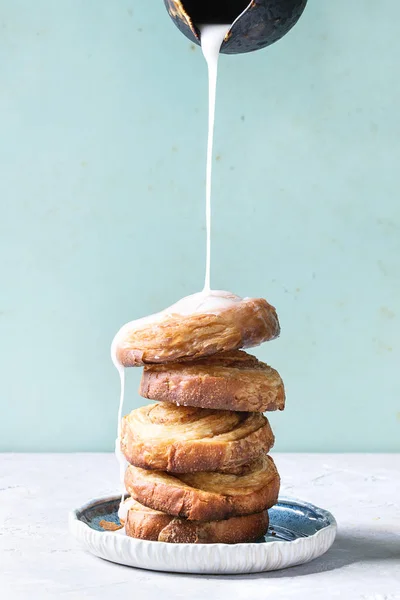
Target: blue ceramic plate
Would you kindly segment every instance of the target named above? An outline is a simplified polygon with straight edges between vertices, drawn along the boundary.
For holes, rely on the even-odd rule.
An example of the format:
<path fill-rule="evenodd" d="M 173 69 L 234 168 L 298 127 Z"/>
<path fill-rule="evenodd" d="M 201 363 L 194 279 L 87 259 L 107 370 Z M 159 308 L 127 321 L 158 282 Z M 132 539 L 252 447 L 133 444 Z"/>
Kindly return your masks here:
<path fill-rule="evenodd" d="M 333 543 L 336 533 L 336 521 L 330 513 L 313 505 L 296 499 L 280 498 L 278 504 L 269 510 L 270 520 L 270 527 L 266 536 L 254 543 L 230 545 L 224 544 L 171 544 L 160 542 L 151 542 L 127 537 L 122 531 L 112 532 L 103 531 L 99 524 L 100 520 L 119 522 L 117 512 L 119 501 L 118 497 L 96 499 L 70 513 L 70 529 L 74 536 L 92 553 L 102 558 L 124 565 L 149 569 L 190 573 L 251 573 L 279 569 L 308 562 L 325 553 Z"/>

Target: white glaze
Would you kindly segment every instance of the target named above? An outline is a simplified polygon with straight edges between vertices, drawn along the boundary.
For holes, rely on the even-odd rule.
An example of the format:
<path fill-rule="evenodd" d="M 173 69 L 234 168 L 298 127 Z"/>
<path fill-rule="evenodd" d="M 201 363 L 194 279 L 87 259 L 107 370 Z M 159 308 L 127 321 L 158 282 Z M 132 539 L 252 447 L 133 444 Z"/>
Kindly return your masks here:
<path fill-rule="evenodd" d="M 124 481 L 124 476 L 127 463 L 120 449 L 121 439 L 121 424 L 124 401 L 125 385 L 125 369 L 119 362 L 117 358 L 117 349 L 119 340 L 124 338 L 125 334 L 142 328 L 150 324 L 156 324 L 163 321 L 167 317 L 175 314 L 184 316 L 188 316 L 192 314 L 217 314 L 222 311 L 230 308 L 242 301 L 242 298 L 229 292 L 223 291 L 213 291 L 207 292 L 203 291 L 183 298 L 171 306 L 155 314 L 132 321 L 124 325 L 115 336 L 111 346 L 111 357 L 114 364 L 118 371 L 120 378 L 120 395 L 118 415 L 118 433 L 115 445 L 115 453 L 119 466 L 121 486 L 121 502 L 122 504 L 125 492 Z"/>
<path fill-rule="evenodd" d="M 116 352 L 119 340 L 124 338 L 127 332 L 137 331 L 151 324 L 156 324 L 161 322 L 167 317 L 172 315 L 189 316 L 193 314 L 217 314 L 224 310 L 231 308 L 244 299 L 227 291 L 213 290 L 209 292 L 200 292 L 190 295 L 179 300 L 174 304 L 159 312 L 127 323 L 118 331 L 112 343 L 111 350 L 111 356 L 114 364 L 119 371 L 120 366 L 116 356 Z"/>
<path fill-rule="evenodd" d="M 218 62 L 220 49 L 224 39 L 230 28 L 230 25 L 199 25 L 201 36 L 201 47 L 208 66 L 209 94 L 209 109 L 208 132 L 207 156 L 206 177 L 206 222 L 207 234 L 206 269 L 204 291 L 210 293 L 211 253 L 211 206 L 212 172 L 213 146 L 214 137 L 215 119 L 216 92 L 218 69 Z"/>
<path fill-rule="evenodd" d="M 118 433 L 115 445 L 115 453 L 119 466 L 121 485 L 121 511 L 125 492 L 124 477 L 127 463 L 121 451 L 121 421 L 124 402 L 125 384 L 125 369 L 118 361 L 117 356 L 118 341 L 127 333 L 144 327 L 150 324 L 157 324 L 169 315 L 175 314 L 187 316 L 191 314 L 206 313 L 216 314 L 223 310 L 230 308 L 243 299 L 226 291 L 211 291 L 210 284 L 211 260 L 211 205 L 212 163 L 215 117 L 216 91 L 217 81 L 219 52 L 224 39 L 230 28 L 230 25 L 200 25 L 202 50 L 208 66 L 209 90 L 209 110 L 207 156 L 206 181 L 206 216 L 207 238 L 206 265 L 205 283 L 203 291 L 183 298 L 173 305 L 161 312 L 132 321 L 124 325 L 115 336 L 111 346 L 111 358 L 119 373 L 121 386 L 118 416 Z"/>
<path fill-rule="evenodd" d="M 125 368 L 117 362 L 115 357 L 112 356 L 114 364 L 119 372 L 120 380 L 120 397 L 117 421 L 117 437 L 115 443 L 115 454 L 119 467 L 119 471 L 121 487 L 121 506 L 124 500 L 125 492 L 124 479 L 127 462 L 121 450 L 121 428 L 125 389 Z"/>

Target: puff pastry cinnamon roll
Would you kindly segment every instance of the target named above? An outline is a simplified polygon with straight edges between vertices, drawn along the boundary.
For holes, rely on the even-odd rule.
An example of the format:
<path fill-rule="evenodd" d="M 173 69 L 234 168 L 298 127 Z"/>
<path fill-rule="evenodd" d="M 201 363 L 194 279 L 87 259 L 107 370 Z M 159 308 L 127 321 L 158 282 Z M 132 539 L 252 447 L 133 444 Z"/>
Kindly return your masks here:
<path fill-rule="evenodd" d="M 243 351 L 238 350 L 219 354 L 187 363 L 175 363 L 164 365 L 150 365 L 145 367 L 142 378 L 139 393 L 144 397 L 154 400 L 171 402 L 186 406 L 238 411 L 254 411 L 261 412 L 277 410 L 283 410 L 285 405 L 285 392 L 282 380 L 277 371 Z"/>
<path fill-rule="evenodd" d="M 155 315 L 134 321 L 123 326 L 114 339 L 112 347 L 113 359 L 123 366 L 128 367 L 195 359 L 225 351 L 256 346 L 279 335 L 280 329 L 278 318 L 275 309 L 265 299 L 243 299 L 228 292 L 212 291 L 210 295 L 200 293 L 184 298 L 169 308 Z"/>
<path fill-rule="evenodd" d="M 150 404 L 135 410 L 122 419 L 121 449 L 128 462 L 142 468 L 180 473 L 188 473 L 198 471 L 227 471 L 252 460 L 262 452 L 266 452 L 273 446 L 274 437 L 268 421 L 262 414 L 210 410 L 186 407 L 180 407 L 168 403 Z"/>
<path fill-rule="evenodd" d="M 154 472 L 131 466 L 127 468 L 125 479 L 125 485 L 128 492 L 133 498 L 145 506 L 171 515 L 197 521 L 210 521 L 227 519 L 233 516 L 240 516 L 261 512 L 273 506 L 278 498 L 280 483 L 280 478 L 273 461 L 268 455 L 262 455 L 241 474 L 213 473 L 207 472 L 176 475 L 160 472 Z"/>
<path fill-rule="evenodd" d="M 131 537 L 147 540 L 174 543 L 225 543 L 230 544 L 256 541 L 268 531 L 269 520 L 267 511 L 245 516 L 235 517 L 220 521 L 196 522 L 171 516 L 165 513 L 148 508 L 130 498 L 125 525 L 126 534 Z"/>

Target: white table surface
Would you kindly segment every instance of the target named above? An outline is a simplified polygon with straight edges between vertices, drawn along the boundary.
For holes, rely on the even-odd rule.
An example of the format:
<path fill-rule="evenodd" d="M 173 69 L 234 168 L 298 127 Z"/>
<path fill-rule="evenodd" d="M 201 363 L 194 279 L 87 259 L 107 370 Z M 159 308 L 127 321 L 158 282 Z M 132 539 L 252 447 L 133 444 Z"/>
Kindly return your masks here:
<path fill-rule="evenodd" d="M 68 600 L 130 598 L 141 600 L 186 598 L 190 600 L 283 599 L 299 598 L 324 600 L 328 598 L 375 600 L 400 600 L 400 455 L 306 455 L 280 454 L 274 455 L 282 477 L 282 493 L 302 498 L 333 512 L 339 524 L 339 533 L 333 548 L 323 557 L 307 565 L 282 571 L 256 575 L 234 576 L 196 576 L 169 574 L 128 568 L 106 562 L 85 553 L 67 531 L 67 512 L 92 498 L 116 493 L 118 483 L 118 471 L 113 454 L 22 455 L 2 454 L 0 458 L 0 598 L 4 600 L 64 598 Z"/>

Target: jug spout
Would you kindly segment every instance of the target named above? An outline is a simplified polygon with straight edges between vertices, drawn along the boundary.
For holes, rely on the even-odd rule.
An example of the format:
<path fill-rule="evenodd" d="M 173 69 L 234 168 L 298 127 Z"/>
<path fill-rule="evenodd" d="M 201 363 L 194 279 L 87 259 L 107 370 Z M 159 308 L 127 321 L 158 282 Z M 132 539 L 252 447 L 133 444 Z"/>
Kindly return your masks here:
<path fill-rule="evenodd" d="M 267 47 L 282 38 L 299 21 L 308 0 L 246 0 L 163 0 L 170 16 L 180 31 L 189 39 L 196 44 L 200 45 L 200 34 L 199 25 L 215 23 L 227 24 L 233 23 L 221 47 L 221 52 L 227 54 L 233 54 L 250 52 Z"/>

